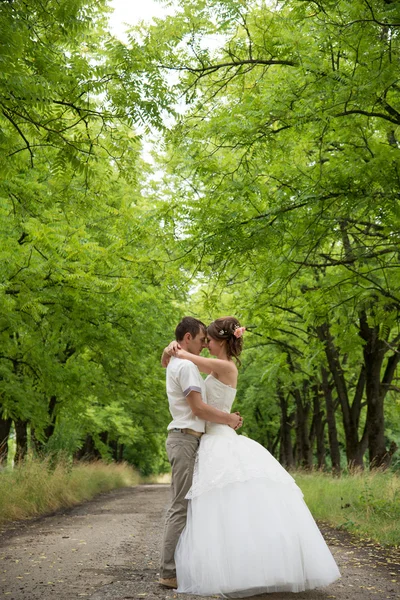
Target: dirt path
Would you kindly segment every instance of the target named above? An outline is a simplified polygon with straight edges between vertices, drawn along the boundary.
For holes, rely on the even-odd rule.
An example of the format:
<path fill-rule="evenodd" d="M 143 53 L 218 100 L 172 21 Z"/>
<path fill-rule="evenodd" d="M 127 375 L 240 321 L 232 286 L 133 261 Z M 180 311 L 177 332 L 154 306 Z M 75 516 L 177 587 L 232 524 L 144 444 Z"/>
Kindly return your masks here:
<path fill-rule="evenodd" d="M 77 600 L 84 597 L 94 600 L 141 600 L 173 600 L 178 595 L 157 585 L 160 541 L 164 514 L 168 501 L 169 491 L 167 486 L 157 485 L 123 489 L 99 496 L 95 500 L 65 512 L 31 521 L 16 524 L 0 534 L 0 598 L 12 600 Z M 272 594 L 257 597 L 272 600 L 326 600 L 332 598 L 344 600 L 400 599 L 400 552 L 387 553 L 372 545 L 358 548 L 348 535 L 323 527 L 323 532 L 342 571 L 342 579 L 324 590 L 295 594 Z M 189 600 L 190 596 L 181 596 L 182 600 Z"/>

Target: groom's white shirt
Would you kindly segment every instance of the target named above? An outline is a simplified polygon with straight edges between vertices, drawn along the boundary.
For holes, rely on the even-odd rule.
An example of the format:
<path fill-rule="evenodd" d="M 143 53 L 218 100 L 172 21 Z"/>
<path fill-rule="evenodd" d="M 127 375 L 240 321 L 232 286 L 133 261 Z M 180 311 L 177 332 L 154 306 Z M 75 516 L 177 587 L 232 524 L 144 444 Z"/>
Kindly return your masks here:
<path fill-rule="evenodd" d="M 173 419 L 168 426 L 168 430 L 175 428 L 183 429 L 188 428 L 204 433 L 205 429 L 205 421 L 199 418 L 194 415 L 186 398 L 191 391 L 196 391 L 201 393 L 203 402 L 207 403 L 205 384 L 196 365 L 189 360 L 172 357 L 167 367 L 166 380 L 166 386 L 170 412 Z"/>

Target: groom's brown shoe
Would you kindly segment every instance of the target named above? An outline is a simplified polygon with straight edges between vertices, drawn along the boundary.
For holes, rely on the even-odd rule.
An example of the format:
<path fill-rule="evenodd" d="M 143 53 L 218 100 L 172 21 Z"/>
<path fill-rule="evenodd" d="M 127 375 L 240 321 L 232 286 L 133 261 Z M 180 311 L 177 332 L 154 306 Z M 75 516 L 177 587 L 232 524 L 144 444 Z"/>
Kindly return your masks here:
<path fill-rule="evenodd" d="M 177 588 L 177 578 L 172 578 L 166 579 L 160 578 L 159 580 L 159 584 L 169 588 Z"/>

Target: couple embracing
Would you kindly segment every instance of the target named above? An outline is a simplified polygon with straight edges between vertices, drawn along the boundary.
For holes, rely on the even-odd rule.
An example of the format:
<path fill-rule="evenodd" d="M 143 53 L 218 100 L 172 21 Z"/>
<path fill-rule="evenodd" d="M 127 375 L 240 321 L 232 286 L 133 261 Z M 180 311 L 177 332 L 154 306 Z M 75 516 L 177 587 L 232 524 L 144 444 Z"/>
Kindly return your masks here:
<path fill-rule="evenodd" d="M 174 331 L 176 339 L 163 351 L 162 364 L 167 367 L 167 392 L 172 420 L 168 427 L 167 452 L 172 469 L 172 503 L 166 517 L 161 562 L 160 583 L 181 592 L 206 596 L 218 594 L 228 597 L 245 597 L 262 593 L 283 591 L 296 592 L 328 585 L 340 576 L 337 566 L 303 499 L 302 493 L 291 476 L 267 450 L 255 441 L 235 433 L 242 423 L 240 413 L 230 413 L 236 393 L 238 371 L 236 366 L 242 349 L 244 327 L 233 317 L 225 317 L 215 320 L 207 328 L 200 320 L 185 316 Z M 206 346 L 215 358 L 203 358 L 200 353 Z M 208 375 L 204 381 L 199 371 Z"/>

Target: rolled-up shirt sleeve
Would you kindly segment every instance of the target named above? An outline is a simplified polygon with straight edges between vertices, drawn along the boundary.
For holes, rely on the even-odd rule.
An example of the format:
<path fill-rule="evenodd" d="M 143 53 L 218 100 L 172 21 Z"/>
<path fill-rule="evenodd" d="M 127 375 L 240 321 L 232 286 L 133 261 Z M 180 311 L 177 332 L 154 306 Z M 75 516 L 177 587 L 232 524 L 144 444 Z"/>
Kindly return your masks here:
<path fill-rule="evenodd" d="M 199 372 L 197 368 L 194 364 L 189 361 L 184 360 L 186 361 L 182 361 L 182 365 L 179 371 L 178 378 L 185 397 L 191 392 L 194 391 L 201 393 L 202 391 L 199 380 L 200 376 Z"/>

